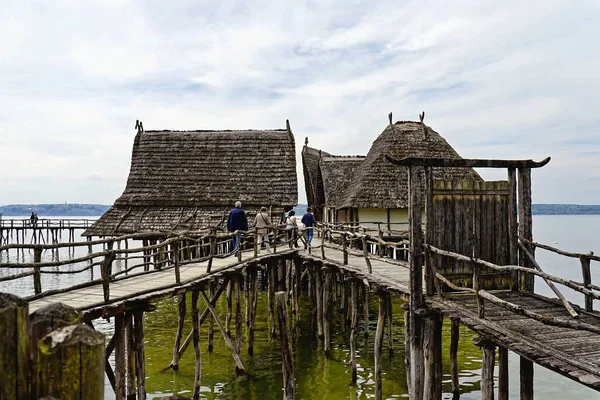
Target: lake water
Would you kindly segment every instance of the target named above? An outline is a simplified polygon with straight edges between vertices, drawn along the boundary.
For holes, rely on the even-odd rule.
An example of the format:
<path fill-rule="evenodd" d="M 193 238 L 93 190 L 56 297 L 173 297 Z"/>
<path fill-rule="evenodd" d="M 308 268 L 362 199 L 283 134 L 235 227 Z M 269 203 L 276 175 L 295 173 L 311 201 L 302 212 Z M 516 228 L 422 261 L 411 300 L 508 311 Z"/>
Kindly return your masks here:
<path fill-rule="evenodd" d="M 373 342 L 374 324 L 377 308 L 375 303 L 371 304 L 371 334 L 367 342 L 360 334 L 358 345 L 359 382 L 355 388 L 350 385 L 348 330 L 340 321 L 339 315 L 335 315 L 332 328 L 332 357 L 329 361 L 324 357 L 321 343 L 311 337 L 308 327 L 311 311 L 309 302 L 303 297 L 302 308 L 303 323 L 298 330 L 298 339 L 294 346 L 298 399 L 365 399 L 374 397 Z M 282 395 L 281 356 L 278 340 L 269 339 L 266 307 L 266 294 L 261 292 L 259 298 L 254 358 L 242 351 L 242 360 L 248 372 L 248 376 L 237 378 L 229 351 L 225 346 L 215 326 L 214 353 L 207 353 L 206 328 L 201 328 L 202 368 L 202 399 L 280 399 Z M 183 356 L 179 371 L 163 370 L 170 363 L 177 322 L 177 309 L 176 298 L 157 302 L 157 311 L 146 314 L 145 324 L 147 387 L 150 398 L 173 394 L 190 395 L 193 382 L 194 359 L 190 350 Z M 600 249 L 597 232 L 600 216 L 534 216 L 534 240 L 567 250 L 581 252 Z M 383 354 L 383 398 L 407 397 L 404 367 L 404 323 L 399 301 L 395 301 L 393 306 L 394 314 L 394 357 L 389 357 L 386 350 Z M 544 368 L 535 366 L 535 397 L 539 399 L 600 399 L 600 394 Z M 462 326 L 459 347 L 459 359 L 462 399 L 478 399 L 482 396 L 479 388 L 481 353 L 470 341 L 476 335 Z M 578 260 L 559 256 L 539 249 L 535 255 L 544 270 L 562 277 L 581 281 L 581 271 Z M 90 272 L 76 275 L 44 275 L 42 285 L 44 289 L 67 286 L 90 279 Z M 443 348 L 444 398 L 450 398 L 449 326 L 445 323 Z M 0 290 L 26 296 L 34 292 L 30 277 L 20 280 L 0 283 Z M 510 354 L 509 360 L 511 398 L 518 398 L 519 392 L 518 356 Z M 4 254 L 0 254 L 0 262 L 31 259 L 32 255 L 28 252 Z M 99 320 L 94 322 L 97 329 L 108 334 L 112 331 L 112 321 Z M 571 301 L 581 304 L 583 295 L 561 288 Z M 537 292 L 553 295 L 543 281 L 536 281 Z M 216 307 L 222 316 L 227 311 L 224 295 Z M 62 254 L 44 253 L 44 259 L 69 257 L 66 251 Z M 112 390 L 107 386 L 106 399 L 113 399 Z M 592 263 L 592 274 L 594 279 L 595 266 L 599 263 Z M 186 331 L 191 330 L 191 323 L 187 320 Z M 117 271 L 124 266 L 117 262 Z M 82 248 L 77 254 L 88 251 Z M 7 274 L 0 270 L 0 277 Z"/>

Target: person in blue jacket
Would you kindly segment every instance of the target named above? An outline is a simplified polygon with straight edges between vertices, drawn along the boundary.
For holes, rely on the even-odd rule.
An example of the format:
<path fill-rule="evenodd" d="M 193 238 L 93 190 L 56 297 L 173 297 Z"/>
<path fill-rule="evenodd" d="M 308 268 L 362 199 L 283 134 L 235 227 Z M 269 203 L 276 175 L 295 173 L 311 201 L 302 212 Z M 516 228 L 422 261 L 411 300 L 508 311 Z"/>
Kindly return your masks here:
<path fill-rule="evenodd" d="M 242 204 L 239 200 L 235 204 L 235 208 L 230 211 L 228 218 L 227 227 L 228 231 L 233 233 L 232 239 L 233 243 L 233 250 L 235 255 L 237 255 L 238 250 L 242 236 L 242 232 L 234 233 L 237 231 L 248 231 L 248 224 L 247 217 L 245 212 L 242 208 Z"/>
<path fill-rule="evenodd" d="M 301 220 L 301 221 L 304 225 L 306 229 L 307 237 L 307 242 L 310 247 L 313 238 L 314 232 L 315 218 L 312 207 L 308 207 L 306 212 L 303 216 Z"/>

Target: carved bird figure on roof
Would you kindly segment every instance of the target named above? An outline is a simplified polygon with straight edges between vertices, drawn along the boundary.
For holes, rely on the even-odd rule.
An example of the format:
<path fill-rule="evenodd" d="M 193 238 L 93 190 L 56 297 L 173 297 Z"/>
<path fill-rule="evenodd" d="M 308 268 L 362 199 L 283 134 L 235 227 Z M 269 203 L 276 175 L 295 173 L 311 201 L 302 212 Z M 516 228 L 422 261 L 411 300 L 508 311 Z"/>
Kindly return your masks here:
<path fill-rule="evenodd" d="M 135 130 L 136 128 L 138 132 L 143 132 L 143 126 L 142 121 L 138 120 L 136 120 Z"/>
<path fill-rule="evenodd" d="M 392 117 L 392 112 L 390 112 L 388 118 L 389 116 L 389 122 L 391 126 L 393 126 Z"/>
<path fill-rule="evenodd" d="M 305 146 L 307 146 L 309 142 L 308 137 L 305 137 L 305 143 L 304 141 Z"/>
<path fill-rule="evenodd" d="M 425 139 L 428 139 L 428 132 L 423 121 L 424 121 L 425 112 L 423 110 L 423 112 L 419 114 L 419 117 L 421 124 Z"/>

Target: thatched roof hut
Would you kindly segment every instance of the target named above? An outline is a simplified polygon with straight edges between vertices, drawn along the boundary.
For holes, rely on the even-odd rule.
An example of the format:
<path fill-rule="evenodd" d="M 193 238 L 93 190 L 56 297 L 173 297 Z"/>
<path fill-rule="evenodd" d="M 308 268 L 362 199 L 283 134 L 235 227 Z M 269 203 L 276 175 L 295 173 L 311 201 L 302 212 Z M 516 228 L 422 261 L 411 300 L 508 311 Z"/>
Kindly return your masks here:
<path fill-rule="evenodd" d="M 322 213 L 335 212 L 345 209 L 353 212 L 346 213 L 348 219 L 359 219 L 360 209 L 388 209 L 387 220 L 394 219 L 388 212 L 393 209 L 406 209 L 408 205 L 408 168 L 394 166 L 385 159 L 386 154 L 394 158 L 417 157 L 430 157 L 461 158 L 447 141 L 431 128 L 420 122 L 401 121 L 388 125 L 374 142 L 366 157 L 362 156 L 335 156 L 305 145 L 302 152 L 307 195 L 308 201 Z M 476 171 L 470 168 L 433 168 L 433 179 L 458 180 L 482 180 Z M 400 213 L 395 218 L 403 218 Z"/>
<path fill-rule="evenodd" d="M 386 159 L 386 154 L 397 159 L 415 157 L 461 158 L 451 145 L 441 136 L 431 128 L 420 122 L 406 121 L 400 121 L 392 125 L 388 125 L 374 142 L 365 159 L 350 181 L 342 196 L 341 204 L 337 208 L 408 208 L 408 168 L 392 166 Z M 432 173 L 434 179 L 455 180 L 482 180 L 476 171 L 471 168 L 433 168 Z"/>
<path fill-rule="evenodd" d="M 288 123 L 287 129 L 269 130 L 244 130 L 150 131 L 138 132 L 134 141 L 130 173 L 125 190 L 110 209 L 91 227 L 84 232 L 83 236 L 108 236 L 140 232 L 198 230 L 210 227 L 224 227 L 228 211 L 238 199 L 251 217 L 263 206 L 270 208 L 273 216 L 279 215 L 297 204 L 297 181 L 294 137 Z"/>

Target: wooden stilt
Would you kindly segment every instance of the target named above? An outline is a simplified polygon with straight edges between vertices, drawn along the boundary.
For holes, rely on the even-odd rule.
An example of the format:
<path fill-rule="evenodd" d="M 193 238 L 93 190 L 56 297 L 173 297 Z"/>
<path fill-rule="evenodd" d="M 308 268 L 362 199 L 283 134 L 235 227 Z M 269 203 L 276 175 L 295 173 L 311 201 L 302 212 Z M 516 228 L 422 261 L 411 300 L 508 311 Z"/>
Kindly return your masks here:
<path fill-rule="evenodd" d="M 442 362 L 441 358 L 442 320 L 439 314 L 433 314 L 424 318 L 423 335 L 424 363 L 424 399 L 429 400 L 441 400 L 442 396 L 442 375 L 441 366 Z"/>
<path fill-rule="evenodd" d="M 315 275 L 316 305 L 317 319 L 317 334 L 319 339 L 322 339 L 324 334 L 323 327 L 323 285 L 321 273 L 321 268 L 318 266 L 316 266 L 314 271 Z"/>
<path fill-rule="evenodd" d="M 126 365 L 125 342 L 125 314 L 120 314 L 115 316 L 114 322 L 115 348 L 114 352 L 115 354 L 115 385 L 116 389 L 115 396 L 116 400 L 124 400 L 126 397 Z"/>
<path fill-rule="evenodd" d="M 534 376 L 533 363 L 524 357 L 520 357 L 520 396 L 521 400 L 534 400 L 533 374 Z"/>
<path fill-rule="evenodd" d="M 365 338 L 368 338 L 369 334 L 369 290 L 368 286 L 364 285 L 363 286 L 362 296 L 363 302 L 363 316 L 364 330 L 364 334 Z"/>
<path fill-rule="evenodd" d="M 387 304 L 386 308 L 387 314 L 387 325 L 388 351 L 389 357 L 393 357 L 394 353 L 393 344 L 393 326 L 392 322 L 393 318 L 392 305 L 392 298 L 389 294 L 386 298 Z"/>
<path fill-rule="evenodd" d="M 326 269 L 323 269 L 324 276 L 323 293 L 323 298 L 322 302 L 323 306 L 323 311 L 322 315 L 323 319 L 323 323 L 324 351 L 325 356 L 328 360 L 331 356 L 330 345 L 330 315 L 329 311 L 330 307 L 331 276 L 332 272 Z"/>
<path fill-rule="evenodd" d="M 498 351 L 498 365 L 499 369 L 498 378 L 498 400 L 509 400 L 509 383 L 508 360 L 508 350 L 504 347 L 499 346 Z"/>
<path fill-rule="evenodd" d="M 125 314 L 125 342 L 126 364 L 126 396 L 127 400 L 136 400 L 135 370 L 135 335 L 133 323 L 133 316 L 130 314 Z"/>
<path fill-rule="evenodd" d="M 294 305 L 295 325 L 298 326 L 300 319 L 300 301 L 301 285 L 302 265 L 302 261 L 299 259 L 294 259 Z"/>
<path fill-rule="evenodd" d="M 292 344 L 291 335 L 287 318 L 286 293 L 281 291 L 276 293 L 276 297 L 277 311 L 279 324 L 281 345 L 283 358 L 282 369 L 283 374 L 284 400 L 291 400 L 295 399 L 295 376 L 293 358 Z"/>
<path fill-rule="evenodd" d="M 219 329 L 227 346 L 230 350 L 235 364 L 236 375 L 241 375 L 245 374 L 245 370 L 240 358 L 240 357 L 225 330 L 219 318 L 217 313 L 214 308 L 210 303 L 209 299 L 205 293 L 201 292 L 202 297 L 205 302 L 207 307 L 211 313 L 213 318 Z"/>
<path fill-rule="evenodd" d="M 137 384 L 137 399 L 146 399 L 145 378 L 145 361 L 144 338 L 144 312 L 140 310 L 141 311 L 135 311 L 133 315 L 135 339 L 135 372 Z"/>
<path fill-rule="evenodd" d="M 180 357 L 179 352 L 180 344 L 183 332 L 184 325 L 186 313 L 186 294 L 184 293 L 179 296 L 178 312 L 179 310 L 178 319 L 178 325 L 173 352 L 173 358 L 171 362 L 171 368 L 176 371 L 178 370 Z"/>
<path fill-rule="evenodd" d="M 411 384 L 411 356 L 410 352 L 411 350 L 409 341 L 410 339 L 410 326 L 409 322 L 410 314 L 408 304 L 404 303 L 403 306 L 404 311 L 405 331 L 404 337 L 405 339 L 404 343 L 405 345 L 405 373 L 408 392 L 409 398 L 413 398 L 411 392 L 412 385 Z"/>
<path fill-rule="evenodd" d="M 253 357 L 254 351 L 255 325 L 257 308 L 258 294 L 257 269 L 254 266 L 251 270 L 251 275 L 252 289 L 251 300 L 252 300 L 250 312 L 249 337 L 248 338 L 248 354 Z"/>
<path fill-rule="evenodd" d="M 481 388 L 483 400 L 494 400 L 494 376 L 495 354 L 495 344 L 485 339 L 478 337 L 473 340 L 474 344 L 482 349 L 483 352 L 482 361 Z"/>
<path fill-rule="evenodd" d="M 351 316 L 350 333 L 350 355 L 351 359 L 350 363 L 351 367 L 351 384 L 356 386 L 357 380 L 357 374 L 356 351 L 356 342 L 358 319 L 358 284 L 354 281 L 350 281 L 350 290 L 351 294 L 350 299 Z"/>
<path fill-rule="evenodd" d="M 193 399 L 199 399 L 201 379 L 201 375 L 202 365 L 200 347 L 199 341 L 200 337 L 199 331 L 198 304 L 198 300 L 199 292 L 196 290 L 192 290 L 192 313 L 193 335 L 193 341 L 195 356 L 194 382 L 193 395 Z"/>
<path fill-rule="evenodd" d="M 209 354 L 213 352 L 214 344 L 214 319 L 213 315 L 209 315 L 208 318 L 209 319 L 208 324 L 208 352 Z M 209 294 L 211 298 L 214 296 L 214 281 L 210 281 L 212 282 L 209 282 L 208 287 Z"/>
<path fill-rule="evenodd" d="M 227 310 L 225 328 L 226 332 L 229 337 L 231 337 L 230 325 L 232 317 L 232 300 L 233 284 L 234 286 L 233 280 L 229 279 L 227 286 L 226 294 L 227 298 Z"/>
<path fill-rule="evenodd" d="M 457 354 L 458 350 L 459 334 L 459 325 L 460 323 L 458 319 L 452 317 L 451 322 L 450 355 L 451 369 L 451 373 L 452 389 L 453 399 L 458 399 L 460 396 L 460 390 L 458 372 L 458 361 Z"/>
<path fill-rule="evenodd" d="M 267 268 L 268 282 L 268 300 L 269 316 L 270 334 L 272 338 L 276 338 L 276 330 L 274 312 L 275 314 L 275 272 L 276 264 L 270 263 Z"/>
<path fill-rule="evenodd" d="M 242 278 L 238 277 L 238 278 L 234 279 L 234 288 L 235 302 L 236 312 L 235 316 L 236 336 L 236 340 L 235 345 L 236 353 L 240 354 L 241 350 L 242 332 L 242 324 L 241 301 L 241 292 L 240 294 Z"/>
<path fill-rule="evenodd" d="M 375 387 L 375 400 L 382 400 L 382 365 L 381 367 L 382 359 L 382 349 L 385 326 L 387 302 L 385 299 L 386 294 L 381 294 L 379 297 L 379 309 L 376 332 L 374 350 Z"/>

